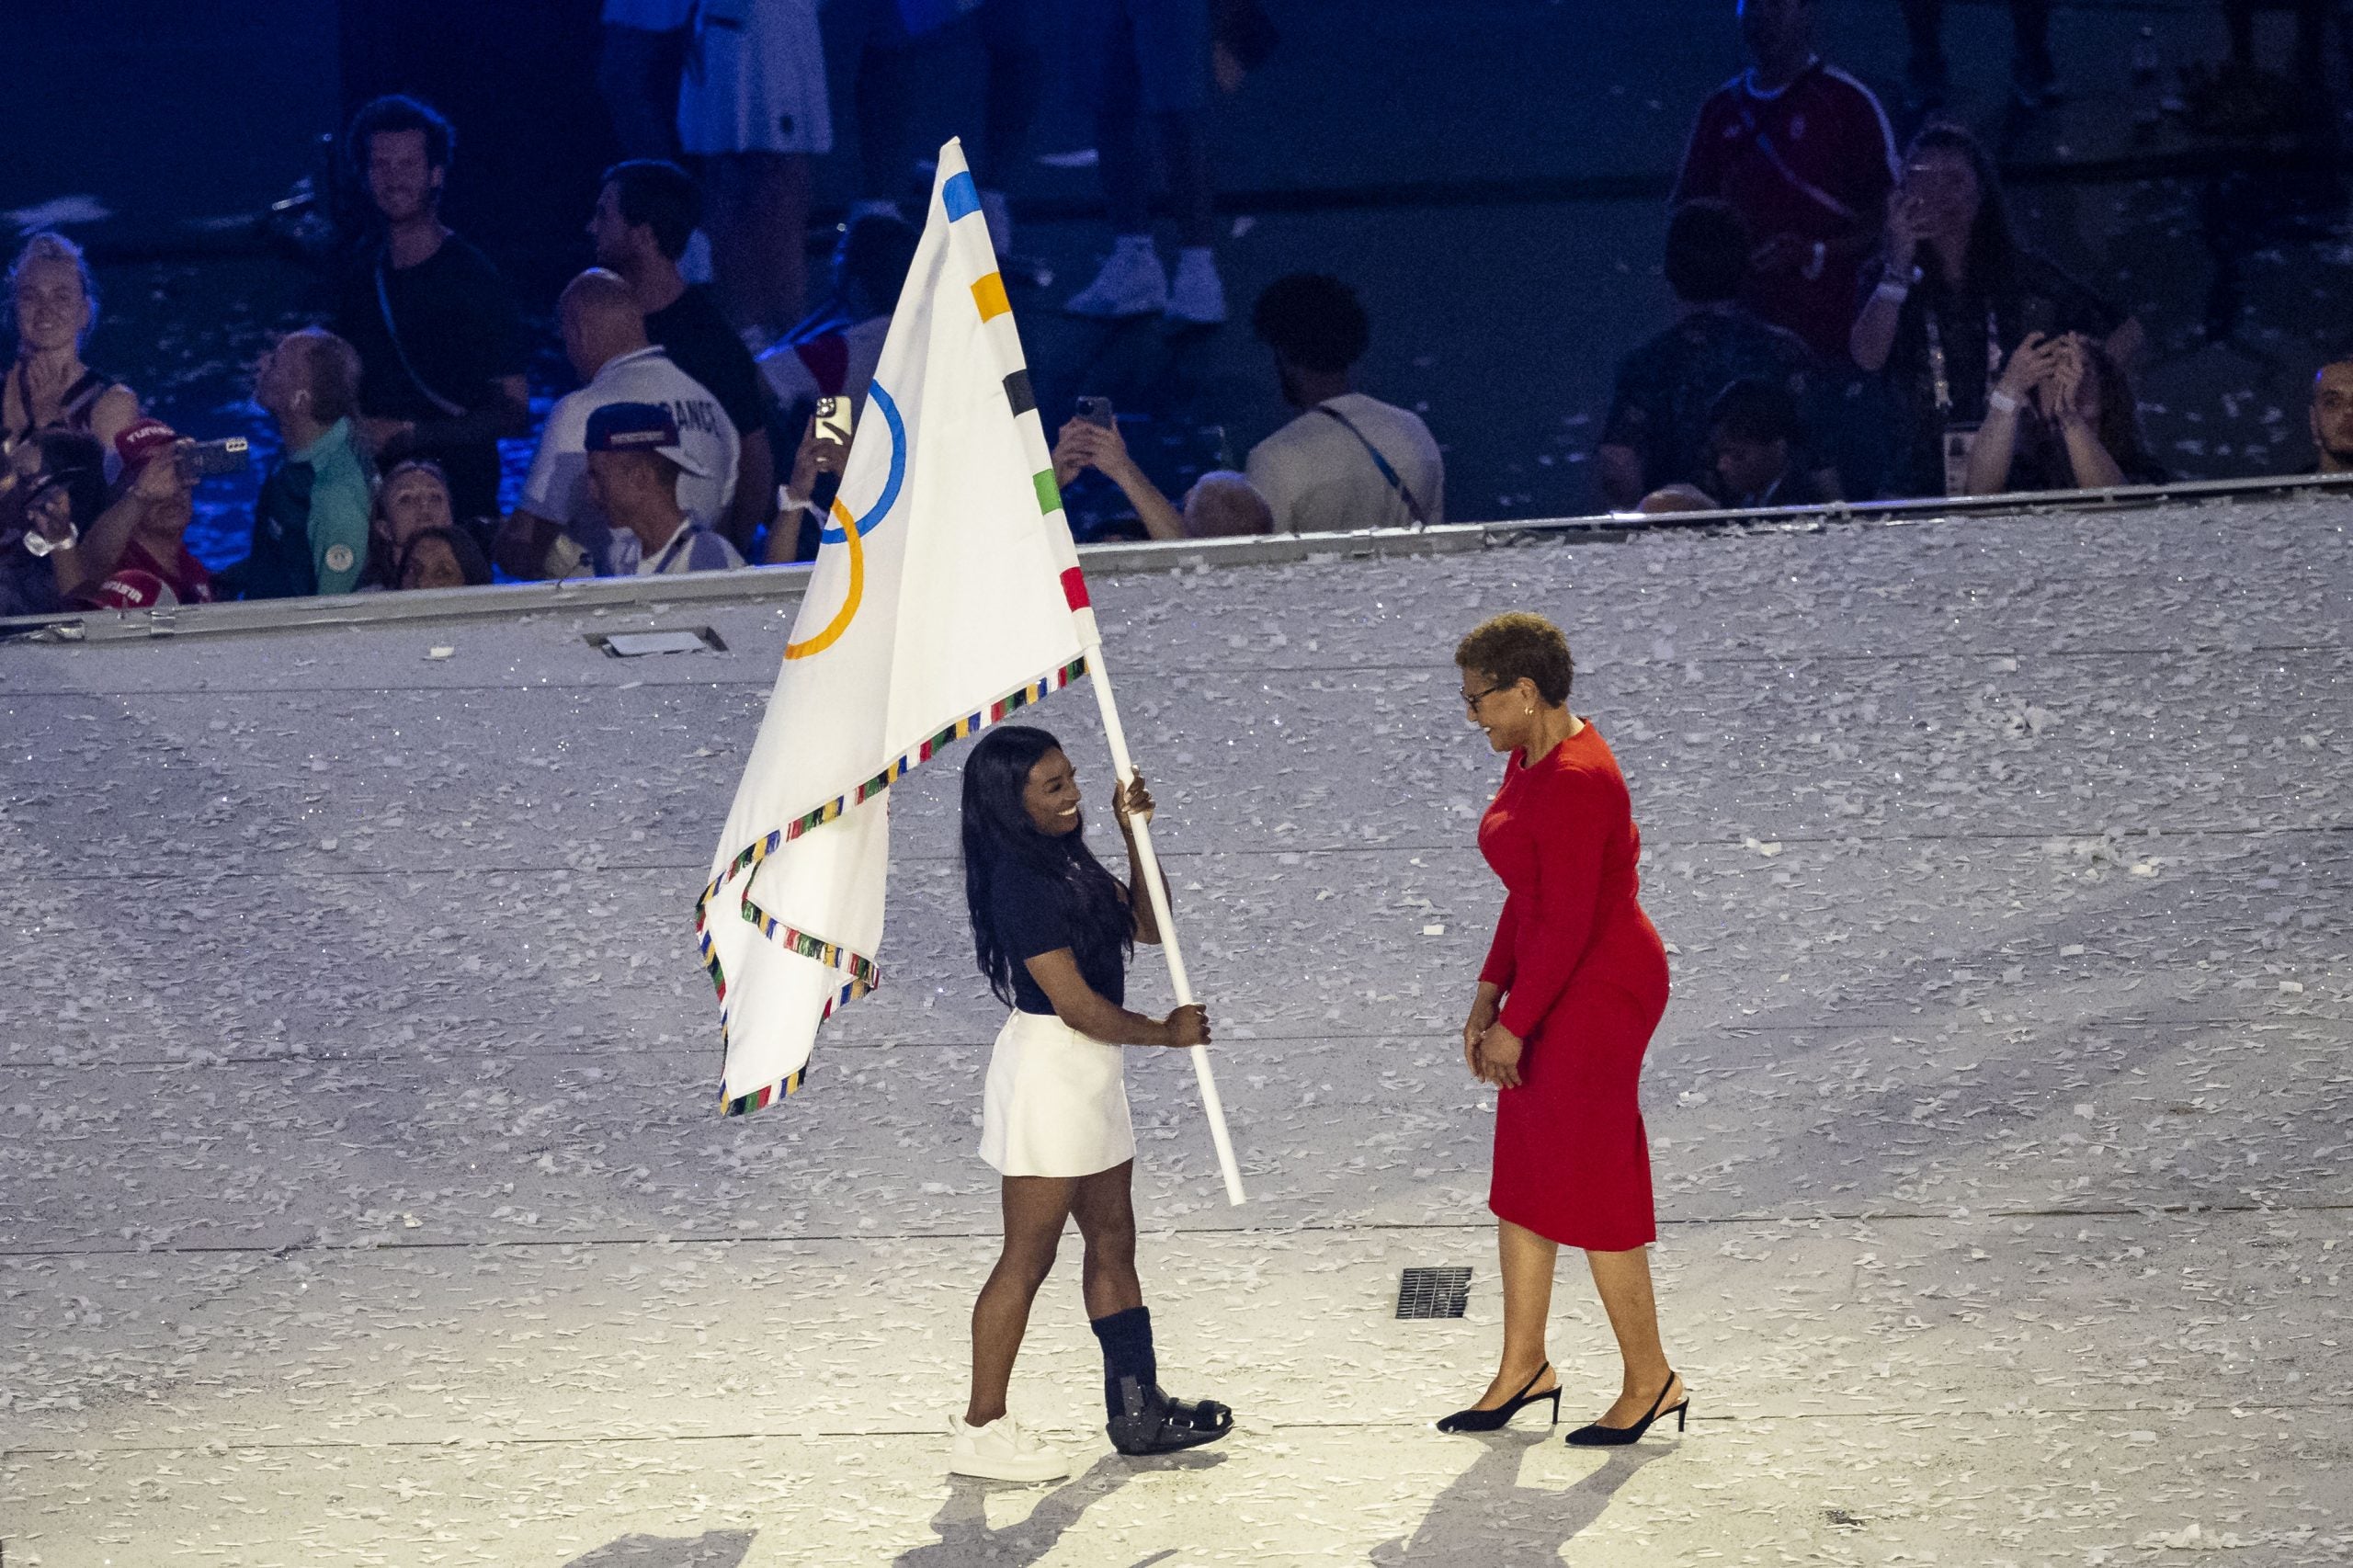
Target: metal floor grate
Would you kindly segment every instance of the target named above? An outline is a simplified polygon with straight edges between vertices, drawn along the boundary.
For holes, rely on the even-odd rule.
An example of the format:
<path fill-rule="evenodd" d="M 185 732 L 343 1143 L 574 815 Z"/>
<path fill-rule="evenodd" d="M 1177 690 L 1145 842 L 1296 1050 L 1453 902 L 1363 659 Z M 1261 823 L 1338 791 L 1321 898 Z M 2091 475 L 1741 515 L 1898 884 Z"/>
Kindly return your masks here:
<path fill-rule="evenodd" d="M 1465 1314 L 1472 1269 L 1467 1267 L 1408 1267 L 1402 1272 L 1395 1315 L 1398 1320 L 1460 1319 Z"/>

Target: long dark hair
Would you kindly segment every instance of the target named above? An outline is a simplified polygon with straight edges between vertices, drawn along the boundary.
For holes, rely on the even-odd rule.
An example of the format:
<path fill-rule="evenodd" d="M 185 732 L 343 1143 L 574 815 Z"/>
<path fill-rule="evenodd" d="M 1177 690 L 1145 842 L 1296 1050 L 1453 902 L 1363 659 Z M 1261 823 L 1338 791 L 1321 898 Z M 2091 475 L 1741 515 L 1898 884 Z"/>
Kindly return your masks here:
<path fill-rule="evenodd" d="M 1133 951 L 1132 920 L 1121 885 L 1087 848 L 1082 827 L 1065 835 L 1051 836 L 1037 830 L 1023 801 L 1030 771 L 1048 754 L 1062 749 L 1055 736 L 1033 726 L 1009 725 L 990 731 L 976 743 L 964 766 L 961 803 L 961 840 L 966 894 L 979 966 L 997 1000 L 1013 1006 L 1015 962 L 995 926 L 994 892 L 1004 869 L 1016 862 L 1029 865 L 1064 891 L 1070 907 L 1074 955 L 1084 971 L 1112 956 L 1123 959 Z"/>
<path fill-rule="evenodd" d="M 1919 131 L 1905 151 L 1904 165 L 1924 152 L 1950 152 L 1968 162 L 1979 187 L 1980 203 L 1968 240 L 1964 263 L 1970 290 L 1979 295 L 1995 294 L 2012 278 L 2018 244 L 1996 164 L 1975 134 L 1956 122 L 1940 120 L 1931 122 Z M 1953 286 L 1937 267 L 1924 268 L 1925 281 L 1931 289 L 1949 290 Z"/>

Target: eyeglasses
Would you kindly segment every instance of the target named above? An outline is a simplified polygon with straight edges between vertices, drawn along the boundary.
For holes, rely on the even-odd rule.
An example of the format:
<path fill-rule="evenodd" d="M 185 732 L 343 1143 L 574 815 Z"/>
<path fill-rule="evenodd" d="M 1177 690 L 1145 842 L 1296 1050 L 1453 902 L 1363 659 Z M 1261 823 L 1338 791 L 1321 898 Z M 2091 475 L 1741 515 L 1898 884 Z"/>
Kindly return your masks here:
<path fill-rule="evenodd" d="M 1479 704 L 1486 697 L 1508 688 L 1517 682 L 1491 687 L 1476 694 L 1466 692 L 1461 694 L 1467 711 L 1475 715 Z"/>

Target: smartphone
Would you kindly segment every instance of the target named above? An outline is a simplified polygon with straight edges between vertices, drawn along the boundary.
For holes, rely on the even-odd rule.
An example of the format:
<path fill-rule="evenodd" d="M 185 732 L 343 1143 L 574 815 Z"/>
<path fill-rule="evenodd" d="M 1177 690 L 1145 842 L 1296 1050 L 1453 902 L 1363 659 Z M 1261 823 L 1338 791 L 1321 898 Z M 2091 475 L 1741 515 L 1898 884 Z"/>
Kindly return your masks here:
<path fill-rule="evenodd" d="M 850 399 L 835 396 L 823 396 L 816 400 L 813 422 L 820 438 L 830 439 L 845 447 L 849 444 L 852 432 L 852 415 Z"/>
<path fill-rule="evenodd" d="M 249 464 L 249 443 L 245 437 L 233 437 L 214 441 L 188 442 L 180 448 L 176 460 L 183 475 L 190 479 L 199 479 L 240 472 Z"/>
<path fill-rule="evenodd" d="M 1116 428 L 1116 418 L 1111 399 L 1100 396 L 1082 396 L 1076 399 L 1076 419 L 1107 429 Z"/>
<path fill-rule="evenodd" d="M 2056 302 L 2048 296 L 2034 295 L 2021 301 L 2020 342 L 2028 335 L 2037 334 L 2051 335 L 2056 324 Z"/>

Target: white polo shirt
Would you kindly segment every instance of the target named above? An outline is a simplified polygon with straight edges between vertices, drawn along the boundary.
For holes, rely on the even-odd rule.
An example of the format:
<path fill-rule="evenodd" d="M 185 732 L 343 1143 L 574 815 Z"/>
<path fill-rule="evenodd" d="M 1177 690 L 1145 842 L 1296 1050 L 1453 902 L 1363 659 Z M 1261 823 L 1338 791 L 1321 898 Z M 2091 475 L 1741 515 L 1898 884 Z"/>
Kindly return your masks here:
<path fill-rule="evenodd" d="M 740 437 L 715 396 L 678 368 L 660 347 L 650 347 L 609 360 L 586 385 L 557 401 L 550 412 L 517 508 L 562 525 L 570 536 L 595 550 L 600 546 L 608 524 L 593 499 L 588 481 L 585 440 L 588 416 L 597 407 L 619 403 L 654 403 L 668 410 L 679 426 L 681 449 L 705 474 L 680 473 L 676 487 L 676 502 L 689 517 L 706 523 L 719 522 L 733 497 L 740 458 Z"/>
<path fill-rule="evenodd" d="M 1308 533 L 1413 526 L 1412 514 L 1365 445 L 1376 448 L 1418 502 L 1429 525 L 1440 524 L 1445 514 L 1443 458 L 1427 426 L 1415 414 L 1352 392 L 1327 401 L 1364 438 L 1327 414 L 1311 409 L 1260 442 L 1247 456 L 1247 476 L 1269 505 L 1277 533 Z"/>

